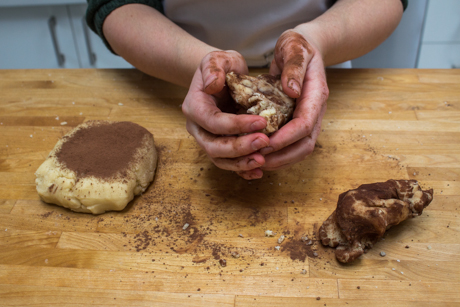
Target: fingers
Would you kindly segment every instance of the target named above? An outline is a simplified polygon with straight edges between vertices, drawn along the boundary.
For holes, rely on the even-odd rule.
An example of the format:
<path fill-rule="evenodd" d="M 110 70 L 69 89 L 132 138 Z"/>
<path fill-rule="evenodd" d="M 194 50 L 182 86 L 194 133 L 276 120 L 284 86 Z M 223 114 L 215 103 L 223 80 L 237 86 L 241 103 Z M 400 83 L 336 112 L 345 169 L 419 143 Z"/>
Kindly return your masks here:
<path fill-rule="evenodd" d="M 265 156 L 265 163 L 261 170 L 275 170 L 285 168 L 303 160 L 313 152 L 315 145 L 317 139 L 320 133 L 322 119 L 326 111 L 326 104 L 325 104 L 311 133 L 311 134 L 288 146 L 283 148 L 280 150 L 272 153 Z"/>
<path fill-rule="evenodd" d="M 238 115 L 222 112 L 220 108 L 217 106 L 217 102 L 222 102 L 226 98 L 212 96 L 202 91 L 203 87 L 203 78 L 201 69 L 198 68 L 192 80 L 192 82 L 186 97 L 182 105 L 182 110 L 185 116 L 192 121 L 202 127 L 209 132 L 217 135 L 226 134 L 239 134 L 256 132 L 266 127 L 266 121 L 263 117 L 255 115 Z"/>
<path fill-rule="evenodd" d="M 247 180 L 251 180 L 258 179 L 262 178 L 263 174 L 263 171 L 259 168 L 258 168 L 251 170 L 247 171 L 243 171 L 237 172 L 238 175 Z"/>
<path fill-rule="evenodd" d="M 310 62 L 304 80 L 302 95 L 297 99 L 296 108 L 293 115 L 293 119 L 284 126 L 278 131 L 270 137 L 270 146 L 260 151 L 262 154 L 266 155 L 279 150 L 292 144 L 310 135 L 318 121 L 320 122 L 323 115 L 326 109 L 326 103 L 329 93 L 326 80 L 324 66 L 320 57 L 314 57 Z"/>
<path fill-rule="evenodd" d="M 275 58 L 271 62 L 269 70 L 269 74 L 276 76 L 281 75 L 282 71 L 278 66 L 276 63 Z"/>
<path fill-rule="evenodd" d="M 269 72 L 275 74 L 281 71 L 281 77 L 283 89 L 290 97 L 297 98 L 293 119 L 270 137 L 270 146 L 258 151 L 265 156 L 265 163 L 261 170 L 274 170 L 286 167 L 303 160 L 313 151 L 316 140 L 320 132 L 321 122 L 326 110 L 326 103 L 329 93 L 327 85 L 324 66 L 320 52 L 307 42 L 301 34 L 292 30 L 288 30 L 281 35 L 275 48 L 275 57 Z"/>
<path fill-rule="evenodd" d="M 253 170 L 261 167 L 265 162 L 265 160 L 263 156 L 259 154 L 254 154 L 245 157 L 241 157 L 232 159 L 223 159 L 219 158 L 215 159 L 212 159 L 212 162 L 218 167 L 225 170 L 236 171 L 239 175 L 239 173 L 244 174 L 243 178 L 252 177 L 252 172 Z"/>
<path fill-rule="evenodd" d="M 263 173 L 259 168 L 265 164 L 265 158 L 257 151 L 269 145 L 269 138 L 264 134 L 256 132 L 266 127 L 267 123 L 264 118 L 256 115 L 239 115 L 223 112 L 228 106 L 232 105 L 231 98 L 225 87 L 225 76 L 227 72 L 232 71 L 248 74 L 246 63 L 239 53 L 232 51 L 219 51 L 208 54 L 202 61 L 201 65 L 196 71 L 188 92 L 181 108 L 187 119 L 187 130 L 195 138 L 197 142 L 205 151 L 215 165 L 222 169 L 240 172 L 242 177 L 249 179 L 260 178 Z"/>
<path fill-rule="evenodd" d="M 218 167 L 222 169 L 239 172 L 247 172 L 259 168 L 265 164 L 265 157 L 256 151 L 269 145 L 269 139 L 265 134 L 259 133 L 250 134 L 242 136 L 217 136 L 210 133 L 191 121 L 187 121 L 187 129 L 195 138 L 198 143 L 206 152 L 214 164 Z M 262 177 L 262 170 L 251 172 L 243 173 L 242 177 L 246 179 L 253 179 Z"/>
<path fill-rule="evenodd" d="M 204 92 L 210 95 L 220 92 L 225 86 L 225 74 L 231 71 L 243 74 L 248 74 L 248 71 L 246 63 L 243 57 L 238 52 L 232 51 L 215 51 L 206 55 L 203 59 L 200 66 L 202 73 L 204 87 L 203 88 Z"/>
<path fill-rule="evenodd" d="M 189 118 L 209 132 L 218 135 L 227 134 L 239 134 L 256 132 L 266 127 L 267 123 L 263 117 L 255 115 L 247 115 L 243 114 L 239 115 L 223 112 L 217 107 L 213 97 L 206 97 L 206 94 L 201 93 L 194 96 L 194 103 L 183 103 L 183 112 L 187 118 Z"/>
<path fill-rule="evenodd" d="M 195 75 L 183 105 L 183 111 L 187 118 L 187 129 L 195 138 L 217 167 L 237 172 L 244 179 L 255 179 L 263 176 L 263 170 L 275 170 L 303 160 L 313 151 L 315 142 L 319 134 L 322 118 L 326 109 L 326 103 L 328 92 L 323 62 L 320 54 L 297 32 L 290 30 L 282 34 L 275 48 L 275 56 L 269 73 L 276 74 L 281 73 L 281 80 L 284 92 L 292 98 L 297 98 L 297 104 L 292 120 L 269 138 L 262 133 L 252 133 L 264 128 L 267 122 L 264 118 L 254 115 L 238 115 L 222 112 L 221 105 L 225 105 L 225 97 L 229 97 L 225 87 L 225 74 L 230 71 L 248 74 L 246 63 L 239 53 L 232 51 L 218 51 L 209 53 L 202 61 Z M 249 133 L 243 136 L 234 136 Z"/>
<path fill-rule="evenodd" d="M 194 136 L 199 145 L 203 148 L 211 158 L 234 158 L 248 155 L 257 151 L 269 145 L 270 143 L 269 139 L 264 133 L 254 133 L 241 136 L 220 136 L 210 133 L 192 121 L 187 121 L 186 127 L 189 133 Z"/>
<path fill-rule="evenodd" d="M 277 65 L 270 70 L 276 73 L 278 69 L 281 73 L 281 80 L 284 92 L 291 98 L 296 98 L 300 97 L 302 90 L 302 86 L 304 83 L 304 78 L 307 67 L 314 53 L 313 49 L 303 36 L 299 33 L 289 29 L 280 36 L 275 47 L 275 55 L 271 66 Z"/>
<path fill-rule="evenodd" d="M 243 178 L 247 180 L 257 179 L 263 177 L 263 172 L 260 168 L 265 164 L 265 157 L 256 151 L 268 145 L 269 141 L 268 137 L 263 133 L 250 134 L 243 136 L 216 136 L 206 131 L 191 121 L 187 121 L 187 129 L 195 138 L 198 143 L 206 152 L 214 164 L 218 167 L 225 170 L 234 171 Z"/>

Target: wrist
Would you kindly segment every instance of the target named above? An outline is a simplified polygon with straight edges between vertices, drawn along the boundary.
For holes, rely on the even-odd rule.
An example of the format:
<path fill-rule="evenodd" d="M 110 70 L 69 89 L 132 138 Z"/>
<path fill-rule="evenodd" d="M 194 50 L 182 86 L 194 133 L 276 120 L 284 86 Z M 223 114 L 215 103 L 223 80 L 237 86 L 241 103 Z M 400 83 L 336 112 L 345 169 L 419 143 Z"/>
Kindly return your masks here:
<path fill-rule="evenodd" d="M 312 22 L 309 22 L 296 26 L 293 30 L 301 34 L 309 44 L 313 47 L 314 51 L 320 55 L 324 63 L 327 56 L 327 47 L 325 41 L 324 34 L 318 29 L 317 25 Z"/>

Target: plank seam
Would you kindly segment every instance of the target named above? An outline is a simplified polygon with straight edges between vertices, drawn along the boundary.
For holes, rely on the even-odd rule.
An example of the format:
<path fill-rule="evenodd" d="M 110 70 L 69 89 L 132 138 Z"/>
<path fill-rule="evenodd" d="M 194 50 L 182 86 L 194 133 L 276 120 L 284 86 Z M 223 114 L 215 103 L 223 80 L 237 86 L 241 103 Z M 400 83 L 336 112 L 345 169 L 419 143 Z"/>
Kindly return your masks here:
<path fill-rule="evenodd" d="M 339 285 L 339 281 L 337 278 L 337 285 L 338 299 L 340 299 L 340 292 Z"/>
<path fill-rule="evenodd" d="M 11 208 L 11 210 L 6 214 L 11 214 L 11 213 L 16 205 L 18 201 L 19 200 L 16 200 Z"/>

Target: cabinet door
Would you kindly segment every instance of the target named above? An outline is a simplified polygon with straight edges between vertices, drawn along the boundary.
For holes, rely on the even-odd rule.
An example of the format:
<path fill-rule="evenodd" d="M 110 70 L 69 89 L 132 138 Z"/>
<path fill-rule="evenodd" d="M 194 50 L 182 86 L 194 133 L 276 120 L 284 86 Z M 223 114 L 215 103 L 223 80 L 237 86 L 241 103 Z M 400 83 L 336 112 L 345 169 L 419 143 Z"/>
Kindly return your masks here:
<path fill-rule="evenodd" d="M 415 68 L 417 59 L 418 49 L 420 44 L 425 10 L 427 0 L 411 1 L 403 15 L 400 23 L 396 29 L 387 40 L 385 40 L 382 44 L 372 51 L 365 55 L 352 61 L 352 68 Z"/>
<path fill-rule="evenodd" d="M 0 9 L 0 68 L 4 69 L 29 68 L 76 68 L 80 67 L 67 10 L 65 6 L 33 6 L 29 7 L 9 7 Z"/>
<path fill-rule="evenodd" d="M 82 67 L 87 68 L 132 68 L 133 66 L 127 62 L 122 57 L 117 56 L 110 52 L 99 37 L 93 32 L 89 28 L 86 24 L 85 17 L 87 4 L 81 5 L 72 5 L 68 6 L 74 31 L 76 44 Z"/>
<path fill-rule="evenodd" d="M 432 0 L 428 2 L 427 11 L 423 36 L 423 43 L 460 43 L 460 1 L 456 0 L 452 0 L 434 1 Z"/>
<path fill-rule="evenodd" d="M 460 68 L 460 1 L 456 0 L 432 1 L 428 5 L 423 37 L 417 68 Z"/>
<path fill-rule="evenodd" d="M 460 43 L 455 44 L 453 43 L 451 44 L 422 44 L 419 59 L 418 68 L 443 69 L 456 68 L 460 68 Z"/>

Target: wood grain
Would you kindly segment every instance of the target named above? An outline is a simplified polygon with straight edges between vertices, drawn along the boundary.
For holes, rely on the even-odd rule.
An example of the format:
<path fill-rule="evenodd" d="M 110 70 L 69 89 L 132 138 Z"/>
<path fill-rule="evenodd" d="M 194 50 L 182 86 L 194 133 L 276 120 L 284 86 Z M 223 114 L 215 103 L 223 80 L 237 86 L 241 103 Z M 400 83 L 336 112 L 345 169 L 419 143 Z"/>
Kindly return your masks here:
<path fill-rule="evenodd" d="M 330 94 L 320 136 L 313 154 L 290 169 L 266 173 L 262 179 L 248 182 L 233 173 L 216 168 L 185 129 L 185 120 L 180 107 L 187 90 L 147 76 L 136 70 L 0 70 L 0 241 L 0 305 L 5 306 L 278 306 L 460 306 L 460 216 L 460 72 L 456 70 L 390 70 L 375 69 L 327 70 Z M 89 119 L 129 120 L 146 127 L 153 135 L 160 156 L 155 181 L 142 196 L 137 197 L 122 211 L 95 216 L 77 213 L 40 201 L 35 188 L 35 172 L 59 139 L 73 127 Z M 332 249 L 324 247 L 316 240 L 317 229 L 335 208 L 338 195 L 359 185 L 389 179 L 417 179 L 424 188 L 434 188 L 434 200 L 421 216 L 393 227 L 376 246 L 353 264 L 344 265 L 337 263 Z M 313 239 L 314 244 L 308 248 L 301 244 L 300 237 L 305 235 Z M 277 233 L 275 237 L 265 237 L 264 232 L 269 229 Z M 280 244 L 276 241 L 282 233 L 286 239 Z M 185 223 L 191 224 L 187 231 L 182 228 Z M 226 260 L 227 266 L 220 265 L 221 258 Z"/>

